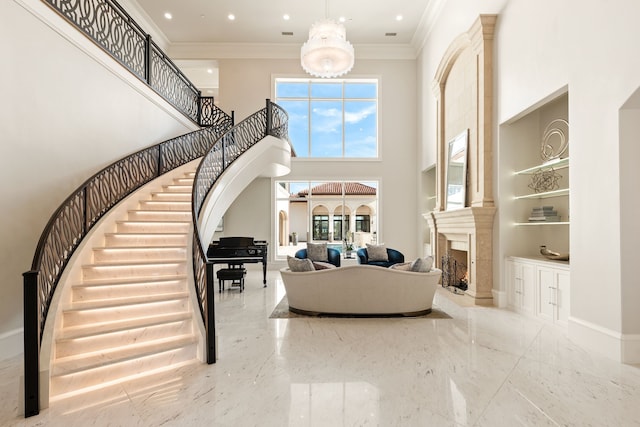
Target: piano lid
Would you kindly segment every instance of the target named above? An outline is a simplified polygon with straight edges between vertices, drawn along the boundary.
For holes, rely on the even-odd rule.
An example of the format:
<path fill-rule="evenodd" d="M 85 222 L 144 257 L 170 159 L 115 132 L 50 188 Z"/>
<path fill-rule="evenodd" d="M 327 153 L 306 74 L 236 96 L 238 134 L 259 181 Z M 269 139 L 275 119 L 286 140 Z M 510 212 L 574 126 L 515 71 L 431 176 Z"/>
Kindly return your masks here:
<path fill-rule="evenodd" d="M 221 247 L 247 247 L 255 245 L 253 237 L 221 237 L 218 242 L 212 242 L 212 244 L 217 245 Z"/>

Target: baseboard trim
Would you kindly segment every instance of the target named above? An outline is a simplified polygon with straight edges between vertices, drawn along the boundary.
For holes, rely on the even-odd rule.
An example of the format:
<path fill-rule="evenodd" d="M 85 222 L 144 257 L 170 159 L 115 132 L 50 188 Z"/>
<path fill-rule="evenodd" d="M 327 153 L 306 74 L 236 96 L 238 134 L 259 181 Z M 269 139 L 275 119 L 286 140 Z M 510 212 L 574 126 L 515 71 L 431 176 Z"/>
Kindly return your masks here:
<path fill-rule="evenodd" d="M 23 347 L 24 339 L 23 328 L 20 328 L 0 334 L 0 360 L 4 360 L 13 357 L 17 356 L 23 352 Z"/>
<path fill-rule="evenodd" d="M 640 363 L 640 334 L 623 334 L 575 317 L 570 317 L 568 323 L 568 337 L 580 345 L 619 362 L 629 364 L 636 364 Z"/>
<path fill-rule="evenodd" d="M 498 290 L 492 289 L 492 293 L 493 297 L 494 305 L 495 306 L 499 308 L 507 308 L 508 304 L 507 296 L 507 292 Z"/>
<path fill-rule="evenodd" d="M 622 362 L 628 364 L 640 364 L 640 334 L 622 334 Z"/>

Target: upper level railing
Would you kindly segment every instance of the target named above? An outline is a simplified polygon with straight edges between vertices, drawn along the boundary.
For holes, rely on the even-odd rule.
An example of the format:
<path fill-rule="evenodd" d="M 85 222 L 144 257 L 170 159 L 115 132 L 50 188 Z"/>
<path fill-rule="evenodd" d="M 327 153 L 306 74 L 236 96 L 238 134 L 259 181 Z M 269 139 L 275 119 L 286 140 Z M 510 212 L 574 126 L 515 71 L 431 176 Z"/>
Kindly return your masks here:
<path fill-rule="evenodd" d="M 288 141 L 288 115 L 281 107 L 267 99 L 265 108 L 248 117 L 220 138 L 202 160 L 195 174 L 192 193 L 192 213 L 194 226 L 193 245 L 193 264 L 195 284 L 201 312 L 205 326 L 206 333 L 207 363 L 215 363 L 215 330 L 213 301 L 214 289 L 213 264 L 207 261 L 206 252 L 208 248 L 208 242 L 203 241 L 200 234 L 200 225 L 198 220 L 205 200 L 217 180 L 229 165 L 233 163 L 239 156 L 265 137 L 270 135 Z"/>
<path fill-rule="evenodd" d="M 147 83 L 150 87 L 182 113 L 200 126 L 211 126 L 219 120 L 216 116 L 219 111 L 213 108 L 213 97 L 203 97 L 200 92 L 143 30 L 115 0 L 41 0 L 50 6 L 119 62 L 138 78 Z"/>

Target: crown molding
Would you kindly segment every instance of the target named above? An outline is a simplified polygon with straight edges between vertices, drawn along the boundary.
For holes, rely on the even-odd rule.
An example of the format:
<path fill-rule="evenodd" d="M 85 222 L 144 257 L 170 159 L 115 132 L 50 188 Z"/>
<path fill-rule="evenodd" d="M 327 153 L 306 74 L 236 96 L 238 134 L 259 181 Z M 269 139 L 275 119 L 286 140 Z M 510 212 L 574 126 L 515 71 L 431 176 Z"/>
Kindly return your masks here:
<path fill-rule="evenodd" d="M 419 53 L 424 46 L 431 32 L 435 26 L 437 20 L 447 0 L 430 0 L 422 16 L 419 24 L 413 37 L 412 36 L 411 44 L 416 52 Z"/>
<path fill-rule="evenodd" d="M 228 59 L 299 59 L 301 44 L 283 43 L 279 44 L 259 43 L 212 43 L 208 42 L 196 43 L 178 42 L 169 44 L 167 52 L 171 58 L 189 58 L 194 59 L 205 58 Z M 416 60 L 417 52 L 411 44 L 355 44 L 354 47 L 356 59 L 409 60 Z"/>

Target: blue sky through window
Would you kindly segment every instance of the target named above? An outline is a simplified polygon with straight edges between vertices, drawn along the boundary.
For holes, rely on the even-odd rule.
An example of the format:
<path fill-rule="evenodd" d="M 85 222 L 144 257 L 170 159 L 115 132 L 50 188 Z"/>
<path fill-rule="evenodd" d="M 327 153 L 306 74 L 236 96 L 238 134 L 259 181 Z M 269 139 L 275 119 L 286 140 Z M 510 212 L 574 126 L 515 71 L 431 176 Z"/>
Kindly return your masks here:
<path fill-rule="evenodd" d="M 375 158 L 378 154 L 377 125 L 377 80 L 357 80 L 331 81 L 276 79 L 276 102 L 289 113 L 289 136 L 298 157 L 331 158 L 341 157 L 358 158 Z"/>

